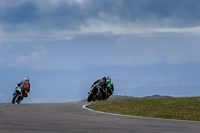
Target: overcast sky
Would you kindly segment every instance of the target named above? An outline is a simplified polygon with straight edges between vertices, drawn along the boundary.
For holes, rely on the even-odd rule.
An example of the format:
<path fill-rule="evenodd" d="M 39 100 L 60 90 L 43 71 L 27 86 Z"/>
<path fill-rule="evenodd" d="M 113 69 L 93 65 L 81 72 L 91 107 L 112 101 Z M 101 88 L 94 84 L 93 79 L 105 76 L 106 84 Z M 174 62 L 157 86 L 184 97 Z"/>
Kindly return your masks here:
<path fill-rule="evenodd" d="M 75 70 L 80 71 L 88 68 L 109 67 L 116 67 L 120 66 L 124 67 L 145 66 L 153 65 L 162 63 L 171 64 L 177 64 L 200 63 L 200 0 L 1 0 L 0 9 L 0 69 L 7 68 L 21 68 L 35 70 Z"/>

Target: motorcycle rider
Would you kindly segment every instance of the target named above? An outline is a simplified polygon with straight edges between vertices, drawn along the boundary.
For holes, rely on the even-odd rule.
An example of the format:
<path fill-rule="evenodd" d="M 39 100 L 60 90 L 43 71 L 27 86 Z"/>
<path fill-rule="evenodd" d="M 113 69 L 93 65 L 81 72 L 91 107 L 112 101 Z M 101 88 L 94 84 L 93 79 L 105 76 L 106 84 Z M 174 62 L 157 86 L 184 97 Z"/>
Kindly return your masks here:
<path fill-rule="evenodd" d="M 23 80 L 19 83 L 16 85 L 19 86 L 15 88 L 20 88 L 22 92 L 23 96 L 24 97 L 28 97 L 28 94 L 26 94 L 30 92 L 30 86 L 31 84 L 29 82 L 29 78 L 27 77 L 25 77 L 24 80 Z M 15 91 L 13 95 L 15 95 L 16 92 Z"/>
<path fill-rule="evenodd" d="M 111 78 L 109 77 L 105 78 L 107 79 L 107 91 L 109 92 L 109 96 L 113 94 L 114 90 L 114 87 L 112 81 L 111 83 Z"/>
<path fill-rule="evenodd" d="M 105 91 L 107 86 L 106 77 L 102 77 L 102 79 L 98 79 L 98 80 L 94 82 L 92 86 L 94 85 L 98 85 L 98 86 L 100 90 L 100 92 L 101 92 L 103 97 L 107 97 L 108 96 L 106 92 Z"/>

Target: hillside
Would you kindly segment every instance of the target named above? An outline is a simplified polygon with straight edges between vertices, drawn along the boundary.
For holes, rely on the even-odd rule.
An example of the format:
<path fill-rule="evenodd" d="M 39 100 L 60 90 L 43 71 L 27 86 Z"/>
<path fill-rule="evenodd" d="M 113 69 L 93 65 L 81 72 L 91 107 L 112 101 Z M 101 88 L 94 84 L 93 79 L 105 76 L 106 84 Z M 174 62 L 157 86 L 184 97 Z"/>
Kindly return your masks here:
<path fill-rule="evenodd" d="M 149 99 L 164 98 L 173 98 L 171 96 L 167 96 L 155 95 L 151 96 L 139 97 L 127 96 L 117 95 L 113 95 L 111 96 L 110 96 L 108 100 L 113 100 L 128 99 Z M 87 99 L 83 99 L 79 101 L 77 102 L 87 102 Z"/>
<path fill-rule="evenodd" d="M 200 113 L 199 109 L 200 103 L 200 97 L 181 97 L 179 98 L 169 98 L 141 99 L 129 99 L 111 100 L 95 102 L 87 106 L 89 108 L 100 111 L 118 114 L 148 117 L 156 118 L 173 119 L 183 120 L 200 121 Z"/>

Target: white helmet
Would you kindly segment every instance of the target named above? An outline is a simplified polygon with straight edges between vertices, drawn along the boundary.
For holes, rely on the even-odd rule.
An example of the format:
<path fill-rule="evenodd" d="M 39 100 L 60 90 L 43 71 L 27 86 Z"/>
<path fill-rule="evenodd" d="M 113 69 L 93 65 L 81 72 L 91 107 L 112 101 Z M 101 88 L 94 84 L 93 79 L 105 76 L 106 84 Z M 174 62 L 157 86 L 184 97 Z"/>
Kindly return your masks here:
<path fill-rule="evenodd" d="M 29 78 L 27 77 L 24 78 L 25 81 L 29 82 Z"/>

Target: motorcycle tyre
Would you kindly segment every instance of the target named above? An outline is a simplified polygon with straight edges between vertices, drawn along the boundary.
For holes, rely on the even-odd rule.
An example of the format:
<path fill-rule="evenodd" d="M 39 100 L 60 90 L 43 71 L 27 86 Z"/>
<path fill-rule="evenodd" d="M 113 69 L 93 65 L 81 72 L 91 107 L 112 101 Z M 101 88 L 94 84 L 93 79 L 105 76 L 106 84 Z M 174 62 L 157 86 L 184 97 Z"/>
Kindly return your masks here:
<path fill-rule="evenodd" d="M 16 93 L 13 98 L 12 101 L 13 105 L 14 104 L 16 103 L 18 98 L 18 94 Z"/>
<path fill-rule="evenodd" d="M 87 102 L 91 102 L 93 99 L 93 93 L 90 93 L 88 97 Z"/>

